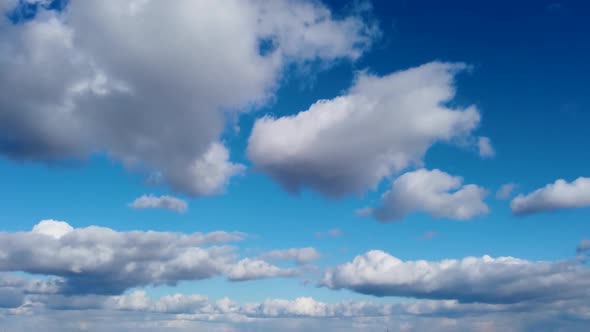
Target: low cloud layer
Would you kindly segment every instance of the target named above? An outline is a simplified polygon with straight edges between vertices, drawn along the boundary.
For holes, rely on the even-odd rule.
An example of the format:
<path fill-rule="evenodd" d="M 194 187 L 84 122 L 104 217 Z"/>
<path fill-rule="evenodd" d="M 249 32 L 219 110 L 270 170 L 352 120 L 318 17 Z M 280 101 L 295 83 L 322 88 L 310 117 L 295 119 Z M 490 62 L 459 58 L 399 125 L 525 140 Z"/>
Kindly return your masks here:
<path fill-rule="evenodd" d="M 433 62 L 418 67 L 384 76 L 375 76 L 364 72 L 359 74 L 354 84 L 347 93 L 334 99 L 318 101 L 307 110 L 294 115 L 277 118 L 267 117 L 257 120 L 250 136 L 247 153 L 257 169 L 268 174 L 290 192 L 295 192 L 308 187 L 331 197 L 338 197 L 348 194 L 361 194 L 370 189 L 374 189 L 380 181 L 414 164 L 421 164 L 424 155 L 431 145 L 438 141 L 448 142 L 454 138 L 470 135 L 480 122 L 480 114 L 475 106 L 450 108 L 446 106 L 455 96 L 454 76 L 466 68 L 465 64 L 456 64 Z"/>
<path fill-rule="evenodd" d="M 469 257 L 458 260 L 454 259 L 447 259 L 440 261 L 403 261 L 382 251 L 373 250 L 356 257 L 353 261 L 336 267 L 326 272 L 321 283 L 323 286 L 334 289 L 348 289 L 360 293 L 378 296 L 402 296 L 418 298 L 457 300 L 461 302 L 474 302 L 494 304 L 506 304 L 537 300 L 541 301 L 562 300 L 577 298 L 588 298 L 590 286 L 590 269 L 576 261 L 552 262 L 535 262 L 509 257 Z"/>
<path fill-rule="evenodd" d="M 438 218 L 445 218 L 461 220 L 466 220 L 489 212 L 489 208 L 483 201 L 487 194 L 486 190 L 473 184 L 463 185 L 463 178 L 450 175 L 437 169 L 433 170 L 420 169 L 402 175 L 393 182 L 391 189 L 383 194 L 380 205 L 376 208 L 363 209 L 359 211 L 362 215 L 370 215 L 382 222 L 402 220 L 406 215 L 416 211 L 426 212 Z"/>
<path fill-rule="evenodd" d="M 590 206 L 590 178 L 580 177 L 570 183 L 562 179 L 557 179 L 554 183 L 548 184 L 544 187 L 536 190 L 526 195 L 520 194 L 511 201 L 510 205 L 513 213 L 521 216 L 562 209 L 578 208 Z"/>
<path fill-rule="evenodd" d="M 136 209 L 166 209 L 174 211 L 181 213 L 186 212 L 188 208 L 187 202 L 181 199 L 172 196 L 164 195 L 159 197 L 152 195 L 144 195 L 132 201 L 129 206 Z"/>

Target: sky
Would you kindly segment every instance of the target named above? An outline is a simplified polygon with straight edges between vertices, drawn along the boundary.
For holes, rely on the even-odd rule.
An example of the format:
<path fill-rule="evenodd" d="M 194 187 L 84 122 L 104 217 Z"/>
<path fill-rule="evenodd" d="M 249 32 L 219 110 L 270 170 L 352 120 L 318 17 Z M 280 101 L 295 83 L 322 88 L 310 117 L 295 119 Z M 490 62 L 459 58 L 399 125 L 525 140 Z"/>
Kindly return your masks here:
<path fill-rule="evenodd" d="M 48 331 L 354 331 L 478 331 L 587 331 L 590 324 L 590 227 L 590 153 L 589 144 L 590 5 L 584 1 L 476 1 L 178 0 L 0 0 L 0 182 L 0 331 Z"/>

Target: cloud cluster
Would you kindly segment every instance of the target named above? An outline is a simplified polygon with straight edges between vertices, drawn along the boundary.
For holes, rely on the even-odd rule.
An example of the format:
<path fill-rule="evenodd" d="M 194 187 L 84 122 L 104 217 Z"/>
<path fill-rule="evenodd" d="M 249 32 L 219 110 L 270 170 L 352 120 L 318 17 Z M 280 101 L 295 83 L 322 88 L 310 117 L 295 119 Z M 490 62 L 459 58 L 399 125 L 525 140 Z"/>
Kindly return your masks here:
<path fill-rule="evenodd" d="M 463 185 L 463 178 L 450 175 L 437 169 L 433 170 L 420 169 L 415 171 L 405 173 L 396 179 L 392 184 L 391 189 L 382 195 L 380 206 L 376 208 L 361 209 L 359 213 L 372 215 L 378 220 L 382 222 L 401 220 L 408 214 L 415 211 L 421 211 L 429 213 L 438 218 L 446 218 L 464 220 L 488 213 L 489 209 L 483 200 L 487 194 L 486 190 L 473 184 Z"/>
<path fill-rule="evenodd" d="M 394 174 L 413 164 L 421 164 L 423 156 L 432 144 L 439 141 L 448 142 L 455 138 L 469 135 L 479 123 L 480 115 L 475 106 L 451 108 L 447 106 L 456 93 L 453 83 L 455 75 L 467 67 L 463 64 L 433 62 L 418 67 L 382 76 L 375 76 L 365 72 L 359 74 L 354 84 L 347 93 L 334 99 L 318 101 L 307 110 L 292 116 L 273 118 L 268 116 L 256 121 L 251 134 L 247 150 L 248 156 L 259 170 L 268 174 L 290 192 L 295 192 L 303 188 L 311 188 L 333 198 L 351 193 L 360 194 L 371 188 L 375 188 L 381 180 Z"/>
<path fill-rule="evenodd" d="M 55 11 L 39 5 L 34 18 L 14 24 L 3 14 L 0 19 L 0 127 L 0 153 L 14 159 L 52 162 L 58 160 L 82 159 L 94 153 L 105 153 L 129 167 L 157 173 L 174 189 L 190 195 L 209 195 L 222 191 L 232 176 L 243 172 L 244 166 L 230 161 L 229 151 L 220 139 L 226 112 L 244 111 L 265 103 L 276 90 L 283 69 L 290 64 L 317 61 L 329 62 L 340 59 L 356 59 L 368 48 L 377 32 L 374 27 L 355 16 L 335 18 L 327 7 L 316 1 L 205 0 L 154 1 L 90 0 L 68 2 L 64 11 Z M 7 11 L 19 2 L 2 0 L 0 10 Z"/>
<path fill-rule="evenodd" d="M 108 228 L 93 226 L 82 228 L 74 228 L 64 222 L 45 219 L 35 226 L 32 232 L 0 233 L 0 271 L 18 271 L 32 274 L 52 276 L 51 283 L 56 293 L 65 294 L 119 294 L 130 288 L 151 285 L 173 285 L 181 281 L 203 279 L 223 275 L 234 281 L 276 277 L 285 277 L 297 275 L 299 271 L 295 269 L 282 269 L 259 259 L 244 259 L 237 261 L 238 256 L 233 248 L 222 244 L 241 240 L 246 236 L 242 233 L 216 232 L 187 234 L 147 231 L 118 232 Z"/>
<path fill-rule="evenodd" d="M 186 211 L 188 208 L 188 204 L 184 200 L 171 196 L 167 195 L 159 196 L 159 197 L 152 195 L 142 195 L 142 196 L 134 200 L 129 206 L 136 209 L 167 209 L 181 213 Z"/>
<path fill-rule="evenodd" d="M 418 298 L 457 300 L 461 302 L 474 302 L 496 304 L 506 304 L 537 300 L 547 301 L 559 299 L 588 298 L 590 286 L 590 269 L 576 261 L 554 262 L 535 262 L 509 257 L 469 257 L 461 259 L 447 259 L 440 261 L 403 261 L 382 251 L 373 250 L 356 257 L 353 261 L 336 267 L 326 272 L 321 282 L 323 286 L 334 289 L 349 289 L 360 293 L 378 296 L 402 296 Z"/>
<path fill-rule="evenodd" d="M 590 206 L 590 178 L 580 177 L 570 183 L 562 179 L 558 179 L 554 183 L 548 184 L 544 187 L 536 190 L 526 195 L 520 194 L 511 201 L 510 206 L 514 214 L 522 216 L 543 212 L 561 209 L 576 208 Z"/>

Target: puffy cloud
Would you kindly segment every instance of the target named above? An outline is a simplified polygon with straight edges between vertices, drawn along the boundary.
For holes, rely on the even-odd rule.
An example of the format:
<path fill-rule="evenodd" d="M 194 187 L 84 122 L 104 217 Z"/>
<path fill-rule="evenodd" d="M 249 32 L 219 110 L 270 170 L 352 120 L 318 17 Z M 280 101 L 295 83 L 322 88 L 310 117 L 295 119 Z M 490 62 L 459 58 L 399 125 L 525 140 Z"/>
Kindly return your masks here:
<path fill-rule="evenodd" d="M 402 175 L 393 182 L 391 189 L 382 195 L 380 206 L 374 209 L 369 208 L 360 210 L 360 213 L 374 216 L 378 220 L 383 222 L 400 220 L 413 211 L 423 211 L 431 214 L 436 217 L 463 220 L 469 219 L 489 212 L 489 208 L 483 201 L 487 194 L 486 190 L 473 184 L 463 185 L 463 178 L 450 175 L 437 169 L 433 170 L 419 169 Z"/>
<path fill-rule="evenodd" d="M 56 286 L 60 293 L 73 294 L 81 293 L 114 294 L 122 292 L 128 288 L 147 285 L 175 284 L 180 281 L 202 279 L 224 274 L 235 262 L 236 255 L 231 247 L 215 245 L 243 239 L 245 234 L 221 232 L 185 234 L 161 232 L 144 231 L 119 232 L 106 228 L 93 226 L 73 229 L 64 222 L 44 221 L 36 225 L 33 232 L 0 233 L 0 271 L 20 271 L 28 273 L 54 276 Z"/>
<path fill-rule="evenodd" d="M 136 209 L 149 209 L 154 208 L 167 209 L 172 210 L 178 212 L 185 212 L 188 208 L 188 204 L 184 200 L 171 196 L 165 195 L 158 197 L 151 195 L 144 195 L 134 200 L 134 201 L 128 205 Z"/>
<path fill-rule="evenodd" d="M 514 215 L 528 215 L 543 212 L 556 210 L 560 209 L 575 208 L 590 206 L 590 178 L 580 177 L 574 181 L 569 183 L 562 179 L 558 179 L 554 183 L 545 185 L 545 187 L 538 189 L 527 195 L 520 194 L 511 201 L 510 206 Z"/>
<path fill-rule="evenodd" d="M 354 84 L 347 93 L 334 99 L 318 101 L 307 110 L 294 115 L 279 118 L 265 117 L 256 121 L 249 139 L 247 154 L 259 170 L 268 174 L 289 191 L 294 192 L 307 187 L 332 197 L 337 197 L 351 193 L 362 193 L 371 188 L 375 188 L 382 179 L 400 171 L 413 164 L 420 164 L 425 153 L 433 143 L 469 135 L 479 123 L 480 115 L 475 106 L 451 109 L 448 105 L 455 95 L 453 81 L 455 74 L 468 67 L 463 64 L 433 62 L 418 67 L 380 77 L 363 72 L 359 74 Z"/>
<path fill-rule="evenodd" d="M 517 185 L 513 183 L 506 183 L 508 184 L 503 184 L 498 190 L 496 193 L 496 198 L 499 199 L 503 200 L 508 199 L 512 196 L 513 191 L 516 189 Z"/>
<path fill-rule="evenodd" d="M 301 271 L 297 269 L 282 269 L 263 260 L 246 258 L 241 260 L 236 264 L 232 265 L 227 272 L 228 279 L 232 281 L 243 281 L 256 279 L 260 279 L 282 277 L 292 277 L 300 274 Z"/>
<path fill-rule="evenodd" d="M 418 298 L 457 300 L 461 302 L 502 303 L 515 303 L 536 300 L 546 301 L 559 299 L 588 298 L 590 282 L 590 269 L 575 261 L 567 262 L 535 262 L 509 257 L 468 257 L 460 260 L 450 259 L 439 261 L 403 261 L 382 251 L 375 250 L 356 257 L 353 261 L 336 267 L 325 272 L 321 285 L 334 289 L 349 289 L 360 293 L 381 296 L 406 296 Z"/>
<path fill-rule="evenodd" d="M 491 140 L 487 137 L 479 137 L 478 139 L 478 143 L 479 155 L 483 158 L 489 158 L 495 156 L 495 151 L 491 143 Z"/>
<path fill-rule="evenodd" d="M 75 229 L 66 222 L 53 220 L 43 220 L 33 227 L 32 232 L 33 233 L 41 234 L 45 235 L 50 236 L 56 239 L 60 239 L 60 238 L 74 230 Z"/>
<path fill-rule="evenodd" d="M 190 195 L 208 195 L 222 192 L 231 177 L 242 172 L 245 166 L 231 162 L 228 151 L 220 139 L 224 126 L 225 113 L 249 110 L 266 102 L 275 92 L 283 69 L 290 64 L 317 61 L 329 62 L 340 59 L 356 59 L 369 47 L 376 33 L 375 27 L 354 16 L 335 18 L 327 7 L 316 1 L 261 0 L 149 1 L 92 0 L 88 1 L 69 1 L 64 11 L 54 11 L 39 5 L 34 19 L 12 24 L 4 14 L 0 20 L 0 111 L 0 153 L 14 159 L 50 162 L 58 160 L 82 159 L 94 153 L 106 153 L 130 168 L 161 174 L 162 179 L 174 189 Z M 17 2 L 3 0 L 0 9 L 7 10 Z M 265 42 L 271 45 L 263 50 Z"/>

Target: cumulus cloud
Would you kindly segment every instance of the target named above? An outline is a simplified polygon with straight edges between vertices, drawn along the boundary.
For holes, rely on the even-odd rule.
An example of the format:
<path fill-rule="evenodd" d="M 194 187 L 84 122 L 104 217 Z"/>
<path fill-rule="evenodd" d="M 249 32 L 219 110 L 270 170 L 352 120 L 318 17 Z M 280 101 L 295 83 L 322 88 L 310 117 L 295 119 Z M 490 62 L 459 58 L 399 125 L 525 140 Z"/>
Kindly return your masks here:
<path fill-rule="evenodd" d="M 514 215 L 527 215 L 549 211 L 572 208 L 578 208 L 590 206 L 590 178 L 580 177 L 570 183 L 567 182 L 563 179 L 557 179 L 554 183 L 548 184 L 544 187 L 536 190 L 526 195 L 520 194 L 511 201 L 510 206 Z"/>
<path fill-rule="evenodd" d="M 508 184 L 503 184 L 498 190 L 496 193 L 496 198 L 502 200 L 509 199 L 512 195 L 514 190 L 516 189 L 517 185 L 513 183 L 506 183 Z"/>
<path fill-rule="evenodd" d="M 495 151 L 491 143 L 491 140 L 487 137 L 479 137 L 478 139 L 478 143 L 479 155 L 483 158 L 490 158 L 494 156 L 495 156 Z"/>
<path fill-rule="evenodd" d="M 50 220 L 43 220 L 41 221 L 33 227 L 32 232 L 33 233 L 41 234 L 45 235 L 50 236 L 56 239 L 60 239 L 60 238 L 74 230 L 72 226 L 71 226 L 66 222 L 54 220 L 48 219 Z"/>
<path fill-rule="evenodd" d="M 83 159 L 94 153 L 106 153 L 129 168 L 161 174 L 163 181 L 176 190 L 195 196 L 221 193 L 231 177 L 243 172 L 244 166 L 231 161 L 228 150 L 220 139 L 224 126 L 225 113 L 249 110 L 267 102 L 276 91 L 283 69 L 290 64 L 315 61 L 328 62 L 340 59 L 355 60 L 369 47 L 376 33 L 375 27 L 354 16 L 335 18 L 327 7 L 316 1 L 260 0 L 151 1 L 91 0 L 87 1 L 69 1 L 65 10 L 56 12 L 40 5 L 34 18 L 14 24 L 3 14 L 0 19 L 0 86 L 0 153 L 12 159 L 50 162 L 62 160 Z M 18 2 L 2 0 L 0 9 L 7 11 Z M 260 46 L 265 42 L 271 45 L 263 53 Z"/>
<path fill-rule="evenodd" d="M 535 262 L 509 257 L 469 257 L 461 259 L 447 259 L 440 261 L 403 261 L 382 251 L 375 250 L 356 257 L 353 261 L 336 267 L 326 272 L 321 282 L 323 286 L 334 289 L 349 289 L 360 293 L 378 296 L 405 296 L 419 298 L 457 300 L 461 302 L 475 302 L 497 304 L 539 300 L 547 301 L 556 299 L 589 298 L 590 270 L 576 261 L 552 262 Z"/>
<path fill-rule="evenodd" d="M 461 220 L 466 220 L 489 212 L 489 208 L 483 201 L 487 194 L 486 190 L 473 184 L 463 185 L 463 178 L 450 175 L 437 169 L 433 170 L 420 169 L 400 175 L 393 183 L 391 189 L 382 195 L 380 206 L 374 209 L 366 208 L 359 211 L 360 215 L 371 215 L 381 222 L 401 220 L 408 214 L 415 211 L 421 211 L 429 213 L 438 218 L 447 218 Z"/>
<path fill-rule="evenodd" d="M 232 233 L 222 232 L 185 234 L 164 232 L 142 231 L 120 232 L 107 228 L 94 226 L 83 228 L 73 228 L 64 222 L 45 220 L 35 226 L 33 232 L 0 233 L 0 271 L 19 271 L 28 273 L 53 276 L 60 293 L 71 294 L 85 293 L 106 294 L 120 293 L 129 288 L 147 285 L 173 285 L 180 281 L 203 279 L 223 274 L 235 263 L 236 255 L 233 248 L 219 244 L 241 240 L 246 235 L 236 232 Z"/>
<path fill-rule="evenodd" d="M 185 212 L 188 208 L 188 204 L 183 200 L 172 196 L 164 195 L 159 197 L 152 195 L 142 195 L 142 196 L 134 200 L 129 206 L 136 209 L 151 209 L 155 208 L 172 210 L 178 212 Z"/>
<path fill-rule="evenodd" d="M 265 259 L 275 260 L 279 260 L 294 261 L 299 265 L 303 265 L 318 259 L 322 256 L 320 254 L 316 249 L 312 247 L 306 247 L 304 248 L 293 248 L 281 250 L 274 250 L 264 254 L 261 257 Z"/>
<path fill-rule="evenodd" d="M 228 279 L 232 281 L 244 281 L 249 280 L 282 277 L 291 277 L 299 275 L 302 271 L 293 268 L 287 269 L 282 269 L 263 260 L 257 259 L 246 258 L 241 260 L 236 264 L 232 265 L 227 272 Z"/>
<path fill-rule="evenodd" d="M 453 80 L 457 73 L 468 67 L 463 64 L 433 62 L 418 67 L 378 77 L 365 72 L 360 73 L 352 87 L 344 95 L 328 100 L 318 101 L 307 110 L 294 115 L 277 118 L 268 116 L 256 121 L 249 139 L 247 154 L 259 170 L 268 174 L 290 192 L 296 192 L 303 188 L 310 188 L 331 197 L 337 197 L 352 193 L 360 194 L 371 188 L 375 188 L 382 179 L 398 172 L 413 164 L 421 164 L 423 156 L 432 144 L 439 141 L 448 142 L 455 138 L 469 135 L 479 123 L 480 115 L 475 106 L 451 108 L 447 105 L 455 95 Z"/>

